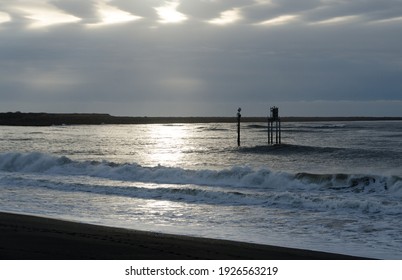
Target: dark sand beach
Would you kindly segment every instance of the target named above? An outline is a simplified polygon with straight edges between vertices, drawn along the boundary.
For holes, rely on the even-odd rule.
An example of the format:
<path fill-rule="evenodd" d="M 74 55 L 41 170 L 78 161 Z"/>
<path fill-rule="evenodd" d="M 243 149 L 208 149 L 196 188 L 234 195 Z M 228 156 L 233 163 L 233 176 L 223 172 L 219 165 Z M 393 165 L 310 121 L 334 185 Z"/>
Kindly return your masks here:
<path fill-rule="evenodd" d="M 203 260 L 214 259 L 218 260 L 237 259 L 243 259 L 248 260 L 257 259 L 296 260 L 337 260 L 360 259 L 352 256 L 280 247 L 229 241 L 172 235 L 101 226 L 78 223 L 33 216 L 4 213 L 0 213 L 0 260 L 89 260 L 93 259 L 108 260 L 173 260 L 182 259 L 195 260 L 199 259 Z"/>

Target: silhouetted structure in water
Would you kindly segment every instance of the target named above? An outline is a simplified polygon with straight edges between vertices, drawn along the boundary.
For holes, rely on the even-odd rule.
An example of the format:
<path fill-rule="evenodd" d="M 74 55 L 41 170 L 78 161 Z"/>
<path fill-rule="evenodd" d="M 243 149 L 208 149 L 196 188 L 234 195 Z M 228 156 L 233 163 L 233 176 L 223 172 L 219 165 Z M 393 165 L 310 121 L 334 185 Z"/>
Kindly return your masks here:
<path fill-rule="evenodd" d="M 241 113 L 241 109 L 239 106 L 237 114 L 237 120 L 238 124 L 237 129 L 238 136 L 237 141 L 238 146 L 240 146 L 240 125 L 241 115 L 240 111 Z"/>
<path fill-rule="evenodd" d="M 270 117 L 268 117 L 268 145 L 273 145 L 274 143 L 274 129 L 275 131 L 275 144 L 281 144 L 281 121 L 279 115 L 279 109 L 275 106 L 270 108 Z"/>

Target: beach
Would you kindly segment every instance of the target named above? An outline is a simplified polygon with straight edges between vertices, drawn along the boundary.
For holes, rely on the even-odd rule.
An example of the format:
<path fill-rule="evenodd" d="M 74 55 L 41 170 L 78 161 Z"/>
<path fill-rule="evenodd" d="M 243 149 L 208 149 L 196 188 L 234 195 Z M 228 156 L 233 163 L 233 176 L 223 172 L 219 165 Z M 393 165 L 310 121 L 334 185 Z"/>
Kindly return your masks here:
<path fill-rule="evenodd" d="M 352 256 L 305 250 L 221 240 L 165 234 L 86 224 L 26 215 L 0 213 L 0 259 L 17 260 L 127 260 L 208 260 L 213 259 L 217 260 L 240 259 L 250 260 L 255 259 L 298 260 L 338 260 L 359 259 Z"/>

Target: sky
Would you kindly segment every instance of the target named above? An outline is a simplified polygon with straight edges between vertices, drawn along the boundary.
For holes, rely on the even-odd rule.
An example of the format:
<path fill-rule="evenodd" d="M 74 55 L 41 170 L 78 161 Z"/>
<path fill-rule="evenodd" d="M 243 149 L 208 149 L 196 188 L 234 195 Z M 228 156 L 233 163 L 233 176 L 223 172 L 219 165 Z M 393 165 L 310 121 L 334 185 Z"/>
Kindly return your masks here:
<path fill-rule="evenodd" d="M 267 116 L 271 106 L 278 106 L 280 116 L 402 116 L 402 0 L 138 0 L 0 0 L 0 112 L 105 113 L 121 116 L 234 116 L 240 106 L 243 116 Z"/>

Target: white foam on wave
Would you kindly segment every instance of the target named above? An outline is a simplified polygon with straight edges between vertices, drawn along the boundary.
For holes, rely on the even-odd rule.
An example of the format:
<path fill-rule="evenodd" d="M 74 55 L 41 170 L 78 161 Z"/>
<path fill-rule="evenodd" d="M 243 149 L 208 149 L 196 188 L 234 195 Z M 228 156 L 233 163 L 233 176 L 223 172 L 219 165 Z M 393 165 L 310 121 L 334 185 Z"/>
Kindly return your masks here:
<path fill-rule="evenodd" d="M 370 193 L 377 192 L 391 192 L 395 195 L 402 195 L 402 179 L 396 176 L 387 175 L 331 174 L 313 174 L 305 173 L 293 174 L 285 172 L 274 171 L 264 168 L 256 169 L 246 166 L 235 166 L 229 169 L 217 170 L 192 170 L 175 167 L 158 166 L 152 167 L 144 167 L 135 163 L 127 164 L 118 164 L 106 161 L 74 161 L 64 156 L 59 157 L 41 153 L 10 153 L 0 154 L 0 171 L 47 174 L 85 176 L 135 182 L 149 182 L 161 184 L 192 184 L 225 187 L 235 187 L 267 190 L 271 189 L 292 190 L 298 190 L 331 189 L 343 191 Z"/>
<path fill-rule="evenodd" d="M 66 157 L 56 157 L 49 155 L 37 152 L 33 152 L 31 153 L 8 153 L 0 154 L 0 170 L 14 172 L 37 172 L 39 173 L 48 171 L 66 164 L 72 163 L 72 161 Z"/>
<path fill-rule="evenodd" d="M 276 184 L 287 185 L 291 180 L 291 176 L 285 173 L 281 174 L 273 172 L 267 169 L 254 170 L 250 167 L 238 166 L 223 170 L 191 170 L 175 167 L 167 167 L 158 165 L 154 167 L 144 167 L 135 163 L 129 164 L 117 164 L 105 161 L 101 162 L 91 161 L 73 161 L 66 157 L 57 157 L 40 153 L 7 153 L 5 154 L 0 154 L 0 170 L 11 172 L 20 172 L 37 173 L 61 175 L 81 175 L 119 180 L 130 181 L 179 184 L 190 184 L 241 187 L 268 187 L 278 185 Z"/>
<path fill-rule="evenodd" d="M 290 209 L 302 209 L 316 211 L 353 211 L 369 213 L 401 214 L 400 200 L 402 196 L 402 180 L 395 176 L 331 174 L 312 174 L 304 173 L 294 174 L 272 171 L 268 169 L 254 169 L 250 167 L 238 166 L 222 170 L 189 170 L 177 167 L 167 167 L 163 166 L 145 167 L 135 164 L 117 164 L 110 162 L 74 161 L 64 156 L 60 157 L 39 153 L 7 153 L 0 155 L 0 171 L 7 172 L 15 175 L 10 177 L 4 176 L 1 180 L 3 184 L 12 184 L 14 180 L 23 180 L 17 184 L 23 184 L 56 190 L 70 192 L 82 192 L 148 199 L 157 199 L 195 203 L 231 205 L 259 205 L 263 207 L 276 207 Z M 82 178 L 95 178 L 92 183 Z M 63 176 L 69 179 L 64 182 Z M 149 183 L 155 185 L 151 189 Z"/>

